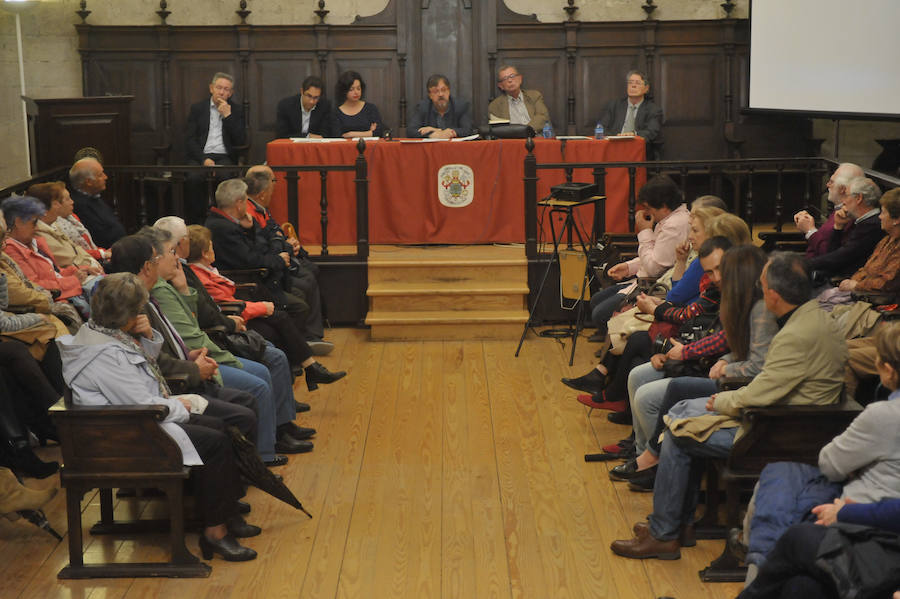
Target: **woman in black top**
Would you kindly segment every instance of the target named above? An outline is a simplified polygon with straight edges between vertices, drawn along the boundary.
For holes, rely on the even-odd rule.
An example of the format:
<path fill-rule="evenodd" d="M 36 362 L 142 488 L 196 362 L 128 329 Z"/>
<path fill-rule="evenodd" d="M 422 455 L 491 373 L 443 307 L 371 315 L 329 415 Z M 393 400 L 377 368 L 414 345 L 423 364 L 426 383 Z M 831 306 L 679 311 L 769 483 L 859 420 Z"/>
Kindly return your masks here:
<path fill-rule="evenodd" d="M 336 85 L 336 102 L 343 101 L 335 110 L 336 121 L 338 125 L 338 133 L 344 138 L 381 136 L 384 128 L 380 113 L 375 105 L 362 99 L 365 91 L 365 84 L 359 73 L 352 71 L 346 71 L 340 76 Z"/>

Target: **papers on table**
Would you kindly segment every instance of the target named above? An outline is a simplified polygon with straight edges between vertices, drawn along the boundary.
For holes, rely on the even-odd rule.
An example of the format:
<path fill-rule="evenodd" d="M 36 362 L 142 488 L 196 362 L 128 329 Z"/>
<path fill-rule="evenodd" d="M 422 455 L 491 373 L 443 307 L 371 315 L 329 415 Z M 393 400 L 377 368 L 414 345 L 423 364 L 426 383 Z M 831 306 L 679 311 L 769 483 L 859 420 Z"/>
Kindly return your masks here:
<path fill-rule="evenodd" d="M 456 142 L 467 141 L 479 139 L 480 135 L 476 133 L 468 136 L 453 138 L 449 141 Z"/>
<path fill-rule="evenodd" d="M 555 139 L 566 140 L 582 140 L 591 139 L 593 138 L 586 136 L 578 135 L 566 136 L 560 135 L 555 137 L 557 138 Z"/>
<path fill-rule="evenodd" d="M 289 139 L 295 143 L 325 143 L 341 141 L 345 141 L 344 138 L 320 138 L 298 137 L 293 137 Z"/>
<path fill-rule="evenodd" d="M 634 139 L 638 136 L 632 135 L 616 135 L 612 136 L 608 136 L 604 139 L 608 139 L 613 141 L 620 140 L 625 140 Z"/>
<path fill-rule="evenodd" d="M 440 138 L 405 138 L 403 139 L 399 139 L 400 143 L 415 144 L 427 143 L 442 142 L 449 141 L 448 139 Z"/>

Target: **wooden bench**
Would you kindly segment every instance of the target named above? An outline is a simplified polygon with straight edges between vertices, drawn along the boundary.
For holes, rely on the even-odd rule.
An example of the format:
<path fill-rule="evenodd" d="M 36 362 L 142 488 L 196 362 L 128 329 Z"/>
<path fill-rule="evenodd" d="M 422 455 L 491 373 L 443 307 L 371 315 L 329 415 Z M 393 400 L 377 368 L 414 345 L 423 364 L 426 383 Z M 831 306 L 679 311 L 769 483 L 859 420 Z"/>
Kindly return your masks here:
<path fill-rule="evenodd" d="M 58 573 L 58 578 L 159 577 L 208 577 L 211 569 L 186 548 L 184 540 L 184 514 L 183 487 L 190 470 L 184 465 L 180 449 L 174 440 L 158 426 L 168 413 L 167 406 L 76 406 L 71 403 L 71 392 L 67 390 L 66 397 L 50 409 L 50 415 L 58 430 L 64 466 L 60 470 L 61 487 L 65 488 L 69 541 L 69 564 Z M 95 488 L 100 489 L 101 520 L 91 528 L 91 534 L 126 534 L 169 531 L 170 557 L 169 562 L 84 564 L 81 516 L 81 501 L 85 493 Z M 169 505 L 169 520 L 116 521 L 114 516 L 112 488 L 160 488 L 166 495 Z"/>
<path fill-rule="evenodd" d="M 830 406 L 776 406 L 744 409 L 741 422 L 745 432 L 734 444 L 726 460 L 711 460 L 707 478 L 707 503 L 705 516 L 698 524 L 698 538 L 711 538 L 699 533 L 699 528 L 706 527 L 717 518 L 719 505 L 717 491 L 720 479 L 725 485 L 726 511 L 724 532 L 731 528 L 741 526 L 740 513 L 740 498 L 742 491 L 752 490 L 763 468 L 771 462 L 790 461 L 817 465 L 819 451 L 835 437 L 842 433 L 863 408 L 852 399 L 846 397 L 840 403 Z M 708 582 L 742 582 L 747 570 L 727 543 L 722 554 L 699 572 L 701 580 Z"/>

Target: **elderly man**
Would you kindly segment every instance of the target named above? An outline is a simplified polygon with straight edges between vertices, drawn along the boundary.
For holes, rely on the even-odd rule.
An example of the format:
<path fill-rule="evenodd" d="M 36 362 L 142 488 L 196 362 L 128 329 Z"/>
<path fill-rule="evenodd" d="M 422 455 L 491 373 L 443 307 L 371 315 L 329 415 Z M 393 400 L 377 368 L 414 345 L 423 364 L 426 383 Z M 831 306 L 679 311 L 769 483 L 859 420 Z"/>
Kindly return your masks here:
<path fill-rule="evenodd" d="M 851 179 L 864 176 L 864 170 L 854 163 L 841 163 L 829 179 L 826 185 L 828 191 L 827 199 L 833 206 L 833 210 L 821 227 L 816 228 L 814 218 L 805 210 L 801 210 L 794 215 L 794 221 L 798 229 L 803 232 L 807 240 L 806 257 L 811 258 L 827 253 L 829 241 L 833 231 L 835 215 L 843 206 L 845 198 L 849 195 L 849 183 Z M 849 223 L 841 229 L 841 243 L 843 244 L 853 227 L 853 223 Z"/>
<path fill-rule="evenodd" d="M 107 248 L 126 234 L 125 229 L 112 210 L 101 197 L 101 193 L 106 189 L 107 177 L 100 162 L 93 158 L 83 158 L 74 163 L 69 172 L 69 180 L 71 191 L 71 197 L 74 203 L 74 211 L 81 223 L 86 227 L 97 246 Z"/>
<path fill-rule="evenodd" d="M 281 227 L 274 219 L 268 209 L 274 190 L 275 177 L 271 168 L 265 165 L 255 165 L 249 169 L 244 180 L 248 187 L 247 215 L 254 220 L 269 245 L 270 250 L 275 253 L 288 252 L 290 256 L 289 274 L 287 276 L 288 291 L 303 298 L 309 306 L 305 329 L 307 337 L 306 341 L 315 355 L 326 355 L 333 350 L 334 345 L 324 339 L 324 325 L 321 298 L 318 280 L 319 267 L 309 259 L 309 255 L 300 245 L 299 241 L 294 237 L 287 237 Z"/>
<path fill-rule="evenodd" d="M 881 192 L 878 186 L 870 179 L 863 177 L 855 177 L 849 181 L 842 208 L 834 213 L 833 222 L 834 232 L 830 235 L 827 246 L 827 252 L 809 260 L 810 270 L 820 271 L 828 277 L 849 277 L 863 266 L 884 234 L 879 217 Z M 843 240 L 842 230 L 852 225 L 852 229 Z"/>
<path fill-rule="evenodd" d="M 324 84 L 320 78 L 315 76 L 309 76 L 304 79 L 301 85 L 301 94 L 290 96 L 279 101 L 276 112 L 276 138 L 300 137 L 319 138 L 336 136 L 331 103 L 323 97 Z"/>
<path fill-rule="evenodd" d="M 428 79 L 426 83 L 428 98 L 419 102 L 416 107 L 407 129 L 407 137 L 414 138 L 436 138 L 447 139 L 466 136 L 471 133 L 473 126 L 469 101 L 452 97 L 450 83 L 446 76 L 439 74 L 433 74 Z"/>
<path fill-rule="evenodd" d="M 650 89 L 649 79 L 642 72 L 634 70 L 628 73 L 626 79 L 626 96 L 609 102 L 601 115 L 600 120 L 607 135 L 636 135 L 645 139 L 648 144 L 660 141 L 660 134 L 663 118 L 663 110 L 645 97 Z"/>
<path fill-rule="evenodd" d="M 186 143 L 186 151 L 189 164 L 201 164 L 205 166 L 234 164 L 238 161 L 235 146 L 240 146 L 246 143 L 246 136 L 242 107 L 231 100 L 234 87 L 234 78 L 229 74 L 218 72 L 213 77 L 209 86 L 210 98 L 191 105 L 187 122 Z"/>
<path fill-rule="evenodd" d="M 835 403 L 839 398 L 847 353 L 842 334 L 815 300 L 810 300 L 811 284 L 803 258 L 797 255 L 775 253 L 768 262 L 759 278 L 766 307 L 776 318 L 779 330 L 772 340 L 762 370 L 750 384 L 738 390 L 718 393 L 709 398 L 686 400 L 674 406 L 666 418 L 668 426 L 662 446 L 654 487 L 653 510 L 648 522 L 634 524 L 635 538 L 613 541 L 611 551 L 622 556 L 632 558 L 680 559 L 680 547 L 694 545 L 693 519 L 697 501 L 702 464 L 698 458 L 727 456 L 738 433 L 738 419 L 743 408 L 772 405 L 825 405 Z"/>
<path fill-rule="evenodd" d="M 530 126 L 539 133 L 549 119 L 549 111 L 543 99 L 541 92 L 537 90 L 522 90 L 523 77 L 515 66 L 503 65 L 498 70 L 498 88 L 504 93 L 490 102 L 489 106 L 489 116 L 491 120 L 509 120 L 510 124 L 524 124 Z"/>

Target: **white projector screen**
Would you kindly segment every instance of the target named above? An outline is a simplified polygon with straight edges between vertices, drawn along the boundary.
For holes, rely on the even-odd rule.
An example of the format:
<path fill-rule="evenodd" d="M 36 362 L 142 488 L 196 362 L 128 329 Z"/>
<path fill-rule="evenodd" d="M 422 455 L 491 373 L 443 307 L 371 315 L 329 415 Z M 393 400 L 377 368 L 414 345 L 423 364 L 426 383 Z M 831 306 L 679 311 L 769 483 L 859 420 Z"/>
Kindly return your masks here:
<path fill-rule="evenodd" d="M 752 0 L 751 14 L 749 109 L 804 112 L 805 113 L 867 118 L 879 117 L 900 118 L 900 0 Z"/>

